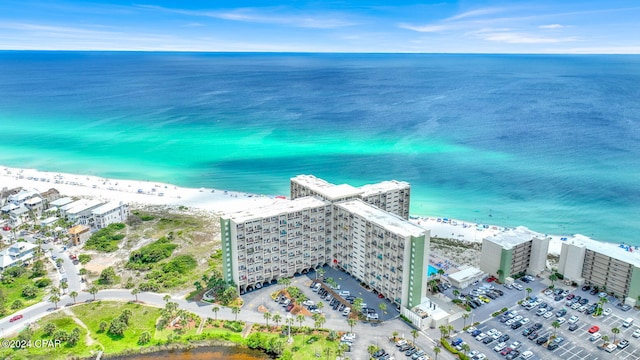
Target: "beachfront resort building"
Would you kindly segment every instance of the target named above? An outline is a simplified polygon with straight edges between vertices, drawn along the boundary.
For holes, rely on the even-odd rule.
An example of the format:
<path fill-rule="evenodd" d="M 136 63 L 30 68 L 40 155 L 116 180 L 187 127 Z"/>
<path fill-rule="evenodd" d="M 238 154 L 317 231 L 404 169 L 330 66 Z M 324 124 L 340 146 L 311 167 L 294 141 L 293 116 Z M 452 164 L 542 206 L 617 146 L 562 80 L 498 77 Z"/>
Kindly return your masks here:
<path fill-rule="evenodd" d="M 91 211 L 92 216 L 90 222 L 95 229 L 101 229 L 113 223 L 121 223 L 127 221 L 129 214 L 129 205 L 122 202 L 113 201 L 103 205 Z"/>
<path fill-rule="evenodd" d="M 333 211 L 333 229 L 332 244 L 334 265 L 341 268 L 399 305 L 402 304 L 410 308 L 419 305 L 426 292 L 430 237 L 428 231 L 394 214 L 387 212 L 360 200 L 353 200 L 334 204 Z"/>
<path fill-rule="evenodd" d="M 640 253 L 629 246 L 623 245 L 621 247 L 596 241 L 580 235 L 576 236 L 562 243 L 558 272 L 563 275 L 565 280 L 571 281 L 581 285 L 585 283 L 597 286 L 603 291 L 625 300 L 627 304 L 634 305 L 640 300 Z"/>
<path fill-rule="evenodd" d="M 546 267 L 546 261 L 549 245 L 549 238 L 537 233 L 533 232 L 525 227 L 518 227 L 485 238 L 483 239 L 480 263 L 480 269 L 489 274 L 498 276 L 501 282 L 504 282 L 506 278 L 520 273 L 524 273 L 536 276 L 543 272 Z"/>
<path fill-rule="evenodd" d="M 356 187 L 346 184 L 335 185 L 312 175 L 299 175 L 291 179 L 290 183 L 291 193 L 291 199 L 308 196 L 314 196 L 333 203 L 352 200 L 359 199 L 376 207 L 383 210 L 400 216 L 407 220 L 409 216 L 410 194 L 410 183 L 393 180 Z"/>
<path fill-rule="evenodd" d="M 329 235 L 331 220 L 331 203 L 312 197 L 307 197 L 289 201 L 279 201 L 269 206 L 245 210 L 221 217 L 222 248 L 223 258 L 223 272 L 226 282 L 231 280 L 237 284 L 241 292 L 248 289 L 258 288 L 265 284 L 316 268 L 330 262 L 331 252 Z"/>
<path fill-rule="evenodd" d="M 221 217 L 224 280 L 233 280 L 242 292 L 263 286 L 280 278 L 290 277 L 297 273 L 303 273 L 327 264 L 341 268 L 395 302 L 398 306 L 411 307 L 418 305 L 426 292 L 426 276 L 428 268 L 429 242 L 430 237 L 428 231 L 407 221 L 409 205 L 410 184 L 392 181 L 357 188 L 347 184 L 335 185 L 310 175 L 301 175 L 291 179 L 291 200 L 280 200 L 270 206 L 226 214 Z"/>

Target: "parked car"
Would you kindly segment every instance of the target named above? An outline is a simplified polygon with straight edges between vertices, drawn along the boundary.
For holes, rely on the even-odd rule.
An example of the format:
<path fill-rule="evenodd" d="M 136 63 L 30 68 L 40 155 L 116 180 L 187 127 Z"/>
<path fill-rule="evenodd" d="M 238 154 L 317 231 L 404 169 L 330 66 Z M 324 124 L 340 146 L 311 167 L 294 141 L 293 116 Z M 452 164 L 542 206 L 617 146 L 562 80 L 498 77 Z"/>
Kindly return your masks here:
<path fill-rule="evenodd" d="M 594 333 L 598 332 L 599 330 L 599 326 L 594 325 L 589 328 L 588 332 L 593 334 Z"/>
<path fill-rule="evenodd" d="M 19 320 L 23 318 L 23 315 L 20 314 L 18 315 L 13 316 L 10 320 L 10 322 L 14 322 Z"/>
<path fill-rule="evenodd" d="M 617 348 L 623 349 L 627 347 L 628 345 L 629 347 L 629 341 L 625 339 L 624 339 L 620 341 L 617 346 L 619 347 Z"/>
<path fill-rule="evenodd" d="M 570 331 L 574 331 L 580 326 L 576 323 L 572 324 L 568 327 L 569 332 Z"/>

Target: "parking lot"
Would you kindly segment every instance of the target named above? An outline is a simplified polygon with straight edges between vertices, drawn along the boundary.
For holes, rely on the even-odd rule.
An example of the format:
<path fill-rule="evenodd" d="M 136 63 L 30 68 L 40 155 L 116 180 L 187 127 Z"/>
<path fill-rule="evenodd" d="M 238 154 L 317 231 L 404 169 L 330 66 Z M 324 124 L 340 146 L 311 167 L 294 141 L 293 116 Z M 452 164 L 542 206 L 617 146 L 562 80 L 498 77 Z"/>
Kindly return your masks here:
<path fill-rule="evenodd" d="M 501 321 L 501 316 L 493 318 L 490 316 L 477 326 L 476 336 L 466 332 L 457 335 L 468 344 L 478 358 L 484 358 L 480 354 L 484 354 L 486 359 L 521 359 L 520 355 L 516 356 L 510 355 L 508 350 L 503 351 L 503 347 L 498 345 L 498 337 L 507 334 L 506 347 L 516 341 L 521 344 L 517 349 L 520 354 L 530 350 L 534 355 L 529 359 L 560 359 L 564 360 L 591 359 L 612 359 L 632 360 L 640 359 L 640 348 L 638 339 L 632 337 L 633 332 L 639 328 L 637 322 L 628 328 L 621 325 L 625 319 L 631 317 L 638 321 L 638 311 L 634 309 L 626 312 L 615 306 L 617 300 L 610 298 L 603 308 L 611 308 L 611 315 L 594 317 L 569 306 L 566 295 L 556 301 L 553 295 L 546 295 L 539 290 L 531 293 L 531 297 L 536 297 L 541 303 L 530 309 L 517 305 L 517 299 L 512 298 L 507 307 L 517 312 Z M 599 333 L 609 336 L 609 343 L 613 343 L 614 335 L 610 329 L 617 328 L 621 332 L 614 336 L 617 342 L 625 338 L 630 344 L 624 348 L 616 348 L 609 353 L 602 348 L 604 342 L 602 338 L 591 342 L 589 330 L 594 325 L 599 327 Z M 587 306 L 596 303 L 600 298 L 578 288 L 569 288 L 568 292 L 588 300 Z M 564 340 L 549 348 L 549 338 L 555 333 L 556 337 L 562 337 Z M 540 328 L 532 335 L 523 335 L 524 331 L 535 325 Z M 493 333 L 497 332 L 490 341 L 480 334 Z M 544 315 L 540 307 L 552 307 L 548 315 Z M 540 289 L 546 287 L 528 283 L 527 287 Z M 555 320 L 563 323 L 555 330 L 552 325 Z M 525 322 L 525 325 L 514 325 L 518 322 Z M 557 314 L 564 309 L 567 314 Z M 574 330 L 568 330 L 573 323 Z M 478 313 L 474 316 L 478 321 Z"/>

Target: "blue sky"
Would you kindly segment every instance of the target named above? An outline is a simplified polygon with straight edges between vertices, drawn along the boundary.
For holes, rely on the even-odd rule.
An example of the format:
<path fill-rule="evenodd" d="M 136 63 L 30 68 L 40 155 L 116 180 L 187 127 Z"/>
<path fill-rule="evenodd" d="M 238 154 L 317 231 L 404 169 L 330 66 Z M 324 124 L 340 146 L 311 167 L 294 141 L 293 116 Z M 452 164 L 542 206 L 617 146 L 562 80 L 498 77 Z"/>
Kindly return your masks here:
<path fill-rule="evenodd" d="M 0 5 L 0 49 L 91 50 L 247 51 L 358 52 L 490 53 L 640 53 L 640 0 L 563 0 L 493 1 L 481 0 L 451 1 L 241 1 L 117 1 L 105 2 L 93 1 L 1 0 Z"/>

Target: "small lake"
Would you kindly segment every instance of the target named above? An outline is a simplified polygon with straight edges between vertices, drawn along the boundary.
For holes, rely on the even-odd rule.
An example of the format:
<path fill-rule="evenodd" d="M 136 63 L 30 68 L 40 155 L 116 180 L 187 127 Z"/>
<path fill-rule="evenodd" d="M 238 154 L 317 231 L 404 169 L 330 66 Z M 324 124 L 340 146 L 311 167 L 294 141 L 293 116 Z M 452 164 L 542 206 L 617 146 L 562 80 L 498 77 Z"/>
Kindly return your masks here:
<path fill-rule="evenodd" d="M 168 359 L 175 360 L 209 360 L 213 359 L 234 360 L 260 360 L 271 359 L 266 355 L 259 351 L 249 349 L 240 347 L 228 346 L 222 346 L 218 347 L 204 347 L 185 350 L 168 350 L 145 354 L 137 354 L 114 357 L 110 357 L 109 360 L 164 360 Z"/>

